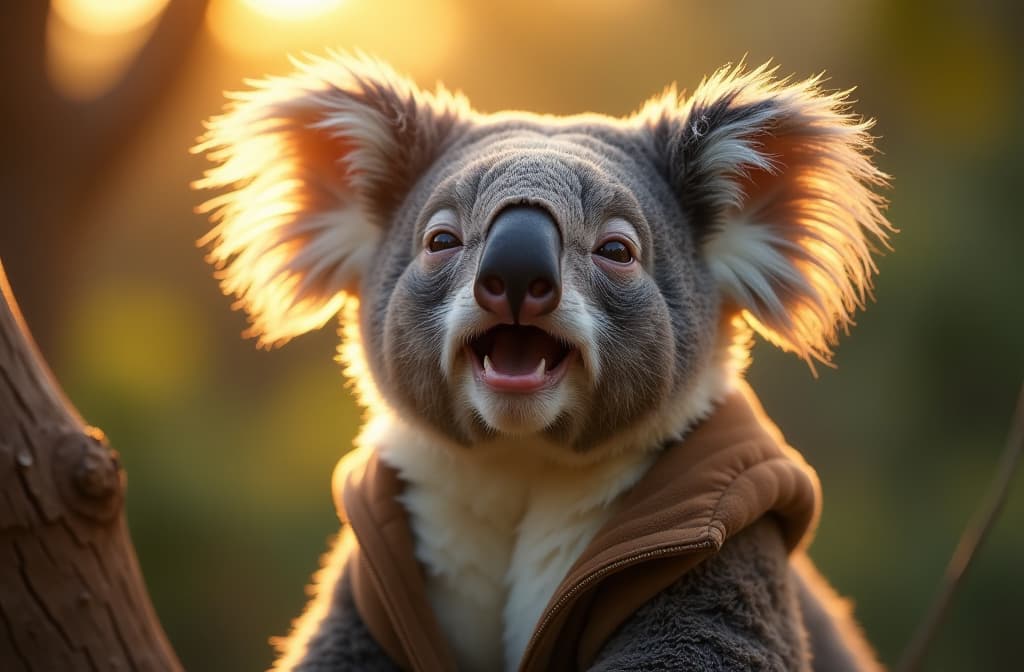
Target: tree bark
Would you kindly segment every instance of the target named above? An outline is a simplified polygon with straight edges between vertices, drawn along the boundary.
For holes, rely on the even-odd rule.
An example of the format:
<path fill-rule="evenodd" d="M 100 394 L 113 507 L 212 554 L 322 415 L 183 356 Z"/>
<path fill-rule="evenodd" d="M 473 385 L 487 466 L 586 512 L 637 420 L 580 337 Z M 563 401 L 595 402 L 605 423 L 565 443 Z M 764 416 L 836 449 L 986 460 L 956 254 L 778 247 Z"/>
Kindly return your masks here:
<path fill-rule="evenodd" d="M 66 398 L 31 340 L 0 264 L 0 512 L 0 669 L 7 671 L 148 670 L 182 670 L 155 614 L 140 572 L 123 513 L 125 479 L 116 451 L 111 450 L 100 430 L 86 425 Z"/>

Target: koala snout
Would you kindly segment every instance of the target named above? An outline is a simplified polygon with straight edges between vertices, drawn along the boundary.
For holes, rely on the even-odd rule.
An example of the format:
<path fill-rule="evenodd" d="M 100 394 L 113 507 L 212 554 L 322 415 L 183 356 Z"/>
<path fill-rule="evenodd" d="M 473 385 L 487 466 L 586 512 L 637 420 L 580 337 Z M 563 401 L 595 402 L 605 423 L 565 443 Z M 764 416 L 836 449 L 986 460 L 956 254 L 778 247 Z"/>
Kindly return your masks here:
<path fill-rule="evenodd" d="M 544 209 L 532 206 L 515 206 L 502 210 L 492 223 L 485 242 L 474 285 L 474 296 L 480 306 L 503 321 L 517 324 L 550 313 L 559 305 L 562 289 L 561 284 L 560 261 L 562 245 L 558 229 L 551 215 Z"/>

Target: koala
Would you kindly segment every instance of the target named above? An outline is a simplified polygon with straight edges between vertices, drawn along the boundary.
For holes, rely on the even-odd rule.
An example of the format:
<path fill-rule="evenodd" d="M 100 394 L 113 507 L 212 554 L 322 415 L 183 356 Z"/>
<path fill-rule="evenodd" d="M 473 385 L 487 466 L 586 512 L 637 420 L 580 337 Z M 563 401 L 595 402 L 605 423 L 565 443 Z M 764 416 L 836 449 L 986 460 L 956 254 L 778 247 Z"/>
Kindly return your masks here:
<path fill-rule="evenodd" d="M 367 413 L 355 449 L 340 461 L 332 485 L 344 527 L 315 580 L 314 597 L 281 648 L 274 670 L 585 670 L 666 669 L 875 670 L 878 663 L 847 608 L 804 553 L 817 519 L 821 493 L 814 473 L 765 416 L 744 379 L 754 332 L 810 363 L 828 363 L 837 337 L 869 296 L 876 252 L 891 232 L 880 192 L 889 178 L 872 164 L 871 124 L 850 111 L 846 92 L 824 91 L 821 79 L 779 79 L 774 67 L 726 66 L 685 96 L 672 87 L 623 119 L 594 114 L 559 117 L 522 112 L 477 113 L 464 96 L 439 86 L 428 92 L 368 56 L 333 55 L 297 63 L 295 73 L 255 82 L 212 121 L 197 148 L 215 163 L 196 186 L 221 191 L 204 206 L 215 226 L 203 240 L 222 286 L 248 314 L 259 346 L 276 346 L 341 316 L 341 359 Z"/>

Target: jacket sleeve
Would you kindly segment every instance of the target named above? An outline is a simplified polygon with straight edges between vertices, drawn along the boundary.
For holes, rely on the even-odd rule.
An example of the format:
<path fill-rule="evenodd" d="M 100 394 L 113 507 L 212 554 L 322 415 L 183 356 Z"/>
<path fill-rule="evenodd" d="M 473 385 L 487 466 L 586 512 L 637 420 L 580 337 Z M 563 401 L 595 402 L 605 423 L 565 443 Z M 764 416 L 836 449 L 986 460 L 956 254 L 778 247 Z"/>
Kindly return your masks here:
<path fill-rule="evenodd" d="M 646 604 L 624 623 L 606 643 L 590 670 L 596 672 L 635 670 L 681 670 L 708 671 L 731 670 L 789 671 L 810 670 L 810 659 L 788 558 L 779 529 L 774 520 L 766 518 L 729 540 L 718 553 Z"/>
<path fill-rule="evenodd" d="M 290 635 L 275 642 L 281 654 L 275 663 L 271 672 L 400 672 L 398 668 L 377 643 L 362 620 L 355 606 L 350 582 L 346 570 L 346 562 L 351 536 L 350 530 L 343 530 L 336 545 L 325 557 L 323 566 L 314 578 L 315 595 L 300 618 L 296 620 Z"/>

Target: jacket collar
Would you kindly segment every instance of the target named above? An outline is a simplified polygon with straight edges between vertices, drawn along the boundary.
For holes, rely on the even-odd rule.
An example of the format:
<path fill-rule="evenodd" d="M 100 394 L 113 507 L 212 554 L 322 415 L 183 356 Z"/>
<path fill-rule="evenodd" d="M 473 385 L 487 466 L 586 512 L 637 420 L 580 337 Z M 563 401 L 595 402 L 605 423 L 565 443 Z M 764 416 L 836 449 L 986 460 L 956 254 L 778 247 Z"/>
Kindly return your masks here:
<path fill-rule="evenodd" d="M 790 551 L 808 542 L 818 518 L 821 493 L 815 473 L 783 439 L 746 385 L 726 399 L 682 440 L 666 448 L 643 478 L 625 494 L 618 512 L 601 528 L 552 596 L 524 654 L 519 672 L 584 667 L 597 656 L 605 641 L 635 610 L 716 551 L 730 537 L 768 513 L 774 514 Z M 372 452 L 357 459 L 344 459 L 335 472 L 335 496 L 341 517 L 350 524 L 359 544 L 348 563 L 357 609 L 376 640 L 401 668 L 418 672 L 455 670 L 454 660 L 427 599 L 422 570 L 415 559 L 414 544 L 406 512 L 397 499 L 403 488 L 398 475 Z"/>

